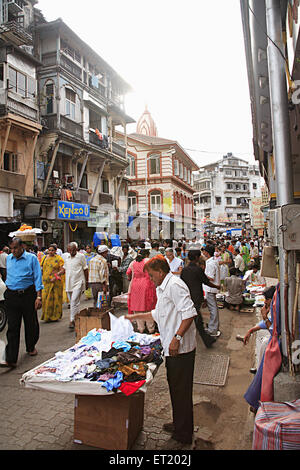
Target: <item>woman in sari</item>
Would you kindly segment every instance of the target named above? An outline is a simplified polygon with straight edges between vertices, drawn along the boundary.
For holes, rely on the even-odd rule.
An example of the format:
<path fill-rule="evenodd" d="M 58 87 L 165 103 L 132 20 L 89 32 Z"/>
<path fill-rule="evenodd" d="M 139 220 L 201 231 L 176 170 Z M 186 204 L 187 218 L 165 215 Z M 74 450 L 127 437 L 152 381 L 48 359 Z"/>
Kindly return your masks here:
<path fill-rule="evenodd" d="M 48 254 L 42 261 L 41 266 L 43 274 L 43 281 L 44 289 L 42 293 L 42 305 L 43 312 L 41 320 L 47 322 L 54 322 L 59 320 L 62 316 L 63 292 L 63 279 L 62 277 L 65 273 L 64 266 L 64 262 L 62 258 L 56 254 L 56 247 L 52 244 L 48 250 Z"/>
<path fill-rule="evenodd" d="M 250 252 L 245 242 L 241 242 L 240 253 L 243 258 L 245 266 L 246 271 L 250 262 Z"/>
<path fill-rule="evenodd" d="M 92 258 L 96 256 L 96 253 L 92 251 L 92 246 L 90 245 L 86 245 L 85 252 L 85 256 L 87 263 L 88 267 Z M 85 294 L 86 300 L 88 300 L 92 299 L 92 292 L 91 288 L 87 288 L 89 289 L 85 290 Z"/>

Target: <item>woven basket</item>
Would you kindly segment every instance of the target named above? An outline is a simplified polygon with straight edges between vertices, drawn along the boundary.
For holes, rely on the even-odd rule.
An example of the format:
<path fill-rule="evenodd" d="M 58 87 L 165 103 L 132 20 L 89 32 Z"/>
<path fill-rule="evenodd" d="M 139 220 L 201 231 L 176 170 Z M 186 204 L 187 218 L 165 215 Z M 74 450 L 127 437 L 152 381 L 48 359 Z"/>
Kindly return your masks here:
<path fill-rule="evenodd" d="M 32 242 L 36 240 L 36 235 L 34 234 L 21 234 L 17 236 L 19 237 L 17 238 L 19 238 L 24 242 Z"/>

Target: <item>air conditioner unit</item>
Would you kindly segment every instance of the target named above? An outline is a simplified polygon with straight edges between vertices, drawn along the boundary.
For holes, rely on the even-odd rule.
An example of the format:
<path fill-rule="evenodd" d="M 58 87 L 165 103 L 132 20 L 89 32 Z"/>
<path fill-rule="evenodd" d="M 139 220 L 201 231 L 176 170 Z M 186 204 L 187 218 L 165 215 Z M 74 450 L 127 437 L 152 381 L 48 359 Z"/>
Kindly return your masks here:
<path fill-rule="evenodd" d="M 43 232 L 43 234 L 52 233 L 52 231 L 53 231 L 51 222 L 47 220 L 40 220 L 39 223 L 39 227 Z"/>

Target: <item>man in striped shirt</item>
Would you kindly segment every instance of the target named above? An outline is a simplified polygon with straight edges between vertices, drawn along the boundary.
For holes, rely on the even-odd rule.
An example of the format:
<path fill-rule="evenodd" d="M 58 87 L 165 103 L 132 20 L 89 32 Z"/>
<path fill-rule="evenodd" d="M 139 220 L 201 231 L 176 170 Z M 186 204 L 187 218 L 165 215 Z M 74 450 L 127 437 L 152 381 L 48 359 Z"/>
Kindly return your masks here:
<path fill-rule="evenodd" d="M 97 304 L 98 292 L 103 292 L 104 294 L 108 294 L 109 284 L 109 271 L 108 264 L 106 258 L 109 251 L 107 245 L 99 245 L 98 250 L 98 255 L 91 259 L 89 265 L 89 287 L 91 287 L 94 300 L 94 308 Z"/>

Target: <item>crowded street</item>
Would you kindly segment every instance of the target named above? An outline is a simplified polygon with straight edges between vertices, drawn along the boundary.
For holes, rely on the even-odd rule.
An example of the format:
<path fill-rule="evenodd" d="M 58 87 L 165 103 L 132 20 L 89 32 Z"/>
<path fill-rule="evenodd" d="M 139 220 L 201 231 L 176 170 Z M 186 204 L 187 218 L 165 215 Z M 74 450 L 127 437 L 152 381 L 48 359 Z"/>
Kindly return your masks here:
<path fill-rule="evenodd" d="M 53 357 L 56 352 L 72 346 L 75 341 L 75 334 L 68 329 L 68 309 L 64 307 L 63 316 L 60 322 L 52 324 L 41 324 L 41 335 L 39 343 L 39 355 L 35 358 L 30 358 L 26 355 L 23 334 L 21 333 L 20 359 L 18 367 L 12 371 L 0 370 L 1 390 L 1 401 L 0 410 L 5 429 L 1 427 L 0 440 L 0 450 L 98 450 L 91 447 L 74 443 L 73 432 L 74 410 L 74 395 L 52 393 L 35 390 L 27 390 L 18 382 L 24 373 Z M 207 350 L 198 334 L 195 373 L 195 383 L 199 374 L 198 364 L 201 357 L 213 354 L 227 354 L 230 358 L 230 365 L 225 387 L 217 387 L 198 384 L 194 385 L 195 440 L 193 448 L 199 450 L 247 450 L 251 449 L 254 418 L 243 398 L 245 392 L 252 379 L 249 369 L 255 364 L 255 341 L 247 347 L 235 339 L 237 334 L 244 334 L 256 320 L 254 314 L 244 314 L 240 316 L 235 312 L 225 309 L 221 313 L 222 336 L 211 350 Z M 162 432 L 162 424 L 171 419 L 171 410 L 168 387 L 165 375 L 165 367 L 162 365 L 147 392 L 145 406 L 145 419 L 143 428 L 132 449 L 137 450 L 165 450 L 169 435 Z M 4 330 L 0 335 L 2 350 L 6 339 Z M 229 423 L 228 432 L 224 433 L 222 427 L 223 422 Z M 118 317 L 126 312 L 120 308 L 115 312 Z M 207 308 L 203 313 L 204 319 L 208 318 Z M 82 306 L 92 305 L 83 299 Z"/>
<path fill-rule="evenodd" d="M 223 451 L 300 450 L 300 147 L 299 120 L 300 51 L 299 0 L 188 0 L 184 6 L 179 0 L 122 0 L 73 2 L 57 0 L 0 0 L 0 319 L 0 451 L 72 451 L 78 458 L 81 451 L 100 451 L 101 463 L 145 468 L 156 464 L 194 466 L 200 451 Z"/>

